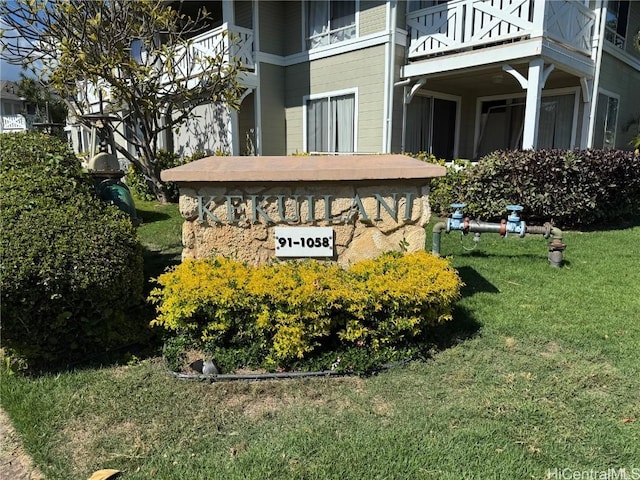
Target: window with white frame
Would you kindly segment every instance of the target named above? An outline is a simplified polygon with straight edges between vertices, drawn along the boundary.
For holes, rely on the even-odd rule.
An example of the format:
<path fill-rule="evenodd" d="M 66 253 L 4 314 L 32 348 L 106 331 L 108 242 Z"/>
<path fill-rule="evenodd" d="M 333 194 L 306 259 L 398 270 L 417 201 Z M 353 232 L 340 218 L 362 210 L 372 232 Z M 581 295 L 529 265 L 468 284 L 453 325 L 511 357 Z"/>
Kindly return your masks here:
<path fill-rule="evenodd" d="M 310 49 L 340 42 L 356 37 L 356 0 L 318 0 L 305 2 L 306 10 L 306 26 L 307 48 Z"/>
<path fill-rule="evenodd" d="M 594 148 L 612 149 L 615 148 L 615 142 L 617 123 L 619 99 L 615 95 L 600 92 L 598 95 L 597 104 L 593 145 Z"/>
<path fill-rule="evenodd" d="M 625 40 L 626 36 L 630 2 L 627 0 L 610 0 L 607 5 L 606 19 L 605 38 L 619 48 L 624 48 Z"/>
<path fill-rule="evenodd" d="M 308 97 L 305 103 L 306 115 L 306 152 L 353 153 L 355 149 L 355 135 L 356 99 L 355 93 L 329 94 L 325 96 Z"/>

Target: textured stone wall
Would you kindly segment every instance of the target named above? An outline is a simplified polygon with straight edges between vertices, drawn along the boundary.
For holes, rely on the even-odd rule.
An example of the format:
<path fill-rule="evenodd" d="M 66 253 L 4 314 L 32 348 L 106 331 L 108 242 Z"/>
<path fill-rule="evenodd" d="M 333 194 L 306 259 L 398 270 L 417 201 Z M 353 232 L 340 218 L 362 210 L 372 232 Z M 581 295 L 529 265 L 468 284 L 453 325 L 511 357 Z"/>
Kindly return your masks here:
<path fill-rule="evenodd" d="M 218 183 L 180 183 L 180 210 L 185 220 L 183 227 L 183 258 L 203 258 L 217 254 L 234 257 L 252 264 L 259 264 L 275 258 L 275 241 L 274 226 L 331 226 L 334 230 L 336 261 L 343 267 L 362 259 L 373 258 L 386 251 L 405 249 L 410 252 L 425 249 L 425 228 L 430 216 L 427 180 L 403 180 L 380 183 L 362 182 L 309 182 L 287 183 L 266 182 Z"/>

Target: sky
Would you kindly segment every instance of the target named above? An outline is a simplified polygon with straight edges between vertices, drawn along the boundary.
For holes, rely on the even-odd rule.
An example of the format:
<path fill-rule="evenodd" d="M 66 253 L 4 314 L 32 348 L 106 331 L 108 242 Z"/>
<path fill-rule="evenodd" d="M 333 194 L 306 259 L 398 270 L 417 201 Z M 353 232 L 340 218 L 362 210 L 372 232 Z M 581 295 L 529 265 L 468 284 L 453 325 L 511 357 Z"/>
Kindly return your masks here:
<path fill-rule="evenodd" d="M 12 65 L 7 63 L 4 59 L 0 59 L 0 80 L 5 80 L 18 81 L 20 78 L 21 66 Z"/>
<path fill-rule="evenodd" d="M 0 80 L 5 80 L 18 81 L 20 78 L 21 66 L 9 64 L 5 59 L 1 51 L 0 54 Z M 0 29 L 5 28 L 8 34 L 14 31 L 9 29 L 8 28 L 7 24 L 4 22 L 2 17 L 0 17 Z M 31 75 L 27 74 L 27 76 L 33 76 L 31 73 Z"/>

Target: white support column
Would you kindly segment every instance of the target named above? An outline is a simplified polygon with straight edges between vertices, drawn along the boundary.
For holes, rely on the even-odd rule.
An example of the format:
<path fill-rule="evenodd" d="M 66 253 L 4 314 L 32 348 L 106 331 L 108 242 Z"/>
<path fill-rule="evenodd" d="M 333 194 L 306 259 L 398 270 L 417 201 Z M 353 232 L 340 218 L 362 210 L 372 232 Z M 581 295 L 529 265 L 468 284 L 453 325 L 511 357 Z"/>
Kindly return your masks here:
<path fill-rule="evenodd" d="M 543 68 L 544 64 L 543 59 L 537 58 L 530 61 L 529 66 L 527 82 L 527 89 L 522 149 L 534 149 L 537 147 L 538 135 L 538 129 L 542 89 L 544 82 L 544 72 Z"/>
<path fill-rule="evenodd" d="M 238 111 L 230 107 L 228 110 L 229 117 L 228 134 L 228 144 L 231 148 L 230 154 L 233 156 L 240 156 L 239 127 L 239 120 Z"/>
<path fill-rule="evenodd" d="M 588 144 L 590 127 L 591 103 L 593 100 L 593 80 L 585 77 L 581 77 L 580 81 L 582 89 L 582 103 L 583 107 L 582 128 L 580 139 L 580 149 L 586 149 Z"/>

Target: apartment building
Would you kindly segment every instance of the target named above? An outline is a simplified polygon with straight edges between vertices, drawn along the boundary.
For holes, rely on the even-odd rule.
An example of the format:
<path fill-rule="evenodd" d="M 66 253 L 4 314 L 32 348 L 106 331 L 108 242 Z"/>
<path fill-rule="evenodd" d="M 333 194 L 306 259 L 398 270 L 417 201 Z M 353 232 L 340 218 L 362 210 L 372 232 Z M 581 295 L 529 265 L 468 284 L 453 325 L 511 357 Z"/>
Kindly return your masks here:
<path fill-rule="evenodd" d="M 8 133 L 25 131 L 31 128 L 33 115 L 28 113 L 26 99 L 18 95 L 18 86 L 16 82 L 2 80 L 0 83 L 0 133 Z"/>
<path fill-rule="evenodd" d="M 242 83 L 246 88 L 239 111 L 230 110 L 223 105 L 200 106 L 192 121 L 166 142 L 185 155 L 197 150 L 221 150 L 236 155 L 285 155 L 297 153 L 374 153 L 426 151 L 445 159 L 461 158 L 476 159 L 495 149 L 532 148 L 610 148 L 631 149 L 630 140 L 637 134 L 640 121 L 640 52 L 637 48 L 640 25 L 640 2 L 596 0 L 407 0 L 322 0 L 318 1 L 222 0 L 174 3 L 190 10 L 204 3 L 219 21 L 209 31 L 193 39 L 194 54 L 214 52 L 219 44 L 235 37 L 234 58 L 243 64 Z"/>

